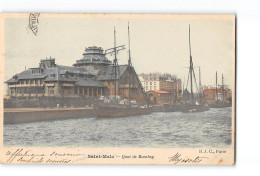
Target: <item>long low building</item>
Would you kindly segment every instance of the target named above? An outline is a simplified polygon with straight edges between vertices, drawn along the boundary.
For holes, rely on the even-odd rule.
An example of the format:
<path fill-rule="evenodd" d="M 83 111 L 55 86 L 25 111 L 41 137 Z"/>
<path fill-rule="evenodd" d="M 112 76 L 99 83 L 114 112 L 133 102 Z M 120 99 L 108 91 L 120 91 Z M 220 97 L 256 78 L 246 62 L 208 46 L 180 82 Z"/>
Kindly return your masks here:
<path fill-rule="evenodd" d="M 11 97 L 18 97 L 41 96 L 66 96 L 64 97 L 73 96 L 100 96 L 104 95 L 107 87 L 99 81 L 95 80 L 95 75 L 88 72 L 85 68 L 79 67 L 74 67 L 58 65 L 55 64 L 55 59 L 46 59 L 41 61 L 38 68 L 30 68 L 14 76 L 6 82 L 8 85 L 8 95 Z"/>
<path fill-rule="evenodd" d="M 34 68 L 30 68 L 15 75 L 4 83 L 8 83 L 8 96 L 12 98 L 15 97 L 38 97 L 42 96 L 57 97 L 89 97 L 108 96 L 116 94 L 126 98 L 130 96 L 130 98 L 142 102 L 146 101 L 146 97 L 138 77 L 132 66 L 124 65 L 118 65 L 119 72 L 116 77 L 113 75 L 114 71 L 114 67 L 111 62 L 106 58 L 102 48 L 93 46 L 95 47 L 88 47 L 83 54 L 83 58 L 79 60 L 72 66 L 64 66 L 56 64 L 54 58 L 40 60 L 39 67 Z M 129 80 L 133 81 L 129 87 Z M 117 85 L 115 92 L 115 80 Z"/>

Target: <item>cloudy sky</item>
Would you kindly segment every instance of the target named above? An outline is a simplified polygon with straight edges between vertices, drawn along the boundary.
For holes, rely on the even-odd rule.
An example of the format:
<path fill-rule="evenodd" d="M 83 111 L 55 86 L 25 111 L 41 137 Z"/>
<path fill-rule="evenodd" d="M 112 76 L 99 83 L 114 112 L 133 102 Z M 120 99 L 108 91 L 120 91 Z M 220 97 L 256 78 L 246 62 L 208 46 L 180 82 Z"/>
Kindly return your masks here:
<path fill-rule="evenodd" d="M 130 22 L 132 63 L 138 73 L 143 73 L 157 72 L 174 74 L 183 80 L 184 76 L 187 81 L 189 61 L 189 50 L 188 36 L 189 23 L 191 27 L 191 43 L 194 66 L 200 66 L 202 75 L 202 85 L 215 85 L 215 72 L 218 71 L 219 77 L 223 72 L 225 79 L 225 84 L 232 86 L 232 64 L 234 60 L 234 38 L 235 34 L 234 27 L 234 16 L 215 16 L 169 15 L 150 16 L 142 15 L 62 15 L 41 14 L 39 18 L 39 28 L 37 36 L 33 34 L 28 25 L 28 14 L 24 14 L 11 17 L 5 19 L 5 80 L 22 71 L 26 68 L 37 67 L 40 60 L 50 56 L 55 58 L 57 64 L 64 65 L 71 65 L 81 58 L 85 48 L 89 46 L 99 46 L 105 49 L 113 47 L 113 31 L 115 25 L 117 33 L 117 44 L 121 45 L 125 44 L 128 48 L 127 33 L 127 23 Z M 118 54 L 119 64 L 126 64 L 128 57 L 127 49 Z M 111 61 L 113 56 L 107 56 Z M 198 76 L 198 69 L 195 70 Z M 221 83 L 221 78 L 218 82 Z"/>

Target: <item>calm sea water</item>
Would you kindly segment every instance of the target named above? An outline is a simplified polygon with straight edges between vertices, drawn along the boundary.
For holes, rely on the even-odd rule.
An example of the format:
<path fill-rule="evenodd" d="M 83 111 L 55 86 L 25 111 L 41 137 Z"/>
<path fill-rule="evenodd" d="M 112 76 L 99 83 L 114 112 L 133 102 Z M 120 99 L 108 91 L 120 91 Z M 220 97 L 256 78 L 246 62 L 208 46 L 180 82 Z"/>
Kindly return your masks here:
<path fill-rule="evenodd" d="M 4 146 L 45 146 L 54 147 L 58 146 L 79 147 L 162 147 L 166 148 L 171 147 L 225 147 L 230 146 L 232 137 L 231 132 L 231 108 L 223 108 L 221 109 L 211 109 L 207 112 L 193 113 L 170 112 L 168 113 L 155 113 L 147 115 L 133 117 L 109 118 L 102 119 L 95 117 L 90 117 L 79 119 L 74 119 L 28 123 L 20 124 L 4 124 Z"/>

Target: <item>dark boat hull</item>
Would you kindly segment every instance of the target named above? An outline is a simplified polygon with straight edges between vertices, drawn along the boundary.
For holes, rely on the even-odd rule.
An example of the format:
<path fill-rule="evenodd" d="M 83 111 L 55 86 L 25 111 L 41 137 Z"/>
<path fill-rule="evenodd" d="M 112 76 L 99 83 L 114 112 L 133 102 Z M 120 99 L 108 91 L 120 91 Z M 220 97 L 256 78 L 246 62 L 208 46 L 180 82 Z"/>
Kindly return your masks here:
<path fill-rule="evenodd" d="M 181 112 L 189 113 L 192 112 L 200 112 L 207 111 L 211 108 L 209 106 L 203 105 L 189 104 L 185 104 L 181 106 Z"/>
<path fill-rule="evenodd" d="M 139 107 L 135 107 L 119 106 L 111 106 L 99 105 L 101 106 L 96 106 L 95 108 L 97 116 L 98 117 L 119 117 L 136 116 L 141 115 L 148 114 L 152 112 L 152 107 L 143 108 Z"/>
<path fill-rule="evenodd" d="M 164 109 L 164 112 L 177 112 L 181 110 L 181 106 L 176 104 L 165 104 L 163 105 Z"/>
<path fill-rule="evenodd" d="M 211 108 L 220 108 L 231 107 L 231 103 L 213 103 L 215 104 L 211 104 L 210 107 Z"/>

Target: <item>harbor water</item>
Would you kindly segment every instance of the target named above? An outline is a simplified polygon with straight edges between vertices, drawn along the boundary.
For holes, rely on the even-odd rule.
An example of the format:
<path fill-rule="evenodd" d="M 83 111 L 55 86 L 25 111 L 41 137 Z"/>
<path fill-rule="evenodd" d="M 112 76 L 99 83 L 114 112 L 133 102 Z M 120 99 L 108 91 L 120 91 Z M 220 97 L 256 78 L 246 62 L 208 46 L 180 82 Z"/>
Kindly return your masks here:
<path fill-rule="evenodd" d="M 232 108 L 227 108 L 211 109 L 208 111 L 195 113 L 165 112 L 153 113 L 146 115 L 132 117 L 112 118 L 107 118 L 89 117 L 77 119 L 73 119 L 27 123 L 15 124 L 4 124 L 4 146 L 18 146 L 51 147 L 139 147 L 172 148 L 183 147 L 187 148 L 198 147 L 227 147 L 231 145 L 232 141 L 232 134 L 231 125 L 232 119 L 231 115 Z"/>

